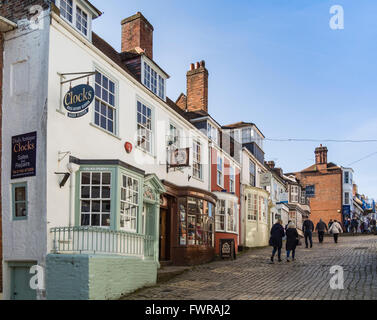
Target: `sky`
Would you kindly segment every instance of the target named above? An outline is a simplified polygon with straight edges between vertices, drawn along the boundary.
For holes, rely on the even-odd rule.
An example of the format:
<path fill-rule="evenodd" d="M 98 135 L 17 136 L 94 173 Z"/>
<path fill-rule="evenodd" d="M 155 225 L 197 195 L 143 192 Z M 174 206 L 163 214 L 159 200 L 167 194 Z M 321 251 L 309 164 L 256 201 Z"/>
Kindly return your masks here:
<path fill-rule="evenodd" d="M 314 163 L 314 149 L 321 143 L 329 149 L 328 160 L 341 166 L 354 168 L 354 179 L 359 188 L 359 192 L 377 200 L 377 142 L 359 143 L 329 142 L 325 140 L 377 140 L 377 117 L 376 111 L 377 91 L 377 0 L 288 0 L 215 0 L 198 1 L 166 0 L 155 1 L 149 0 L 126 1 L 122 0 L 90 0 L 104 14 L 93 22 L 93 30 L 120 52 L 121 20 L 140 11 L 154 27 L 154 59 L 171 77 L 167 83 L 167 95 L 174 101 L 186 88 L 186 76 L 190 63 L 205 60 L 209 75 L 209 114 L 222 125 L 242 121 L 255 123 L 265 136 L 264 148 L 266 160 L 272 160 L 286 172 L 300 171 Z M 331 17 L 330 8 L 334 5 L 341 5 L 344 11 L 344 29 L 332 30 L 329 24 Z M 272 141 L 267 139 L 313 139 L 315 142 Z"/>

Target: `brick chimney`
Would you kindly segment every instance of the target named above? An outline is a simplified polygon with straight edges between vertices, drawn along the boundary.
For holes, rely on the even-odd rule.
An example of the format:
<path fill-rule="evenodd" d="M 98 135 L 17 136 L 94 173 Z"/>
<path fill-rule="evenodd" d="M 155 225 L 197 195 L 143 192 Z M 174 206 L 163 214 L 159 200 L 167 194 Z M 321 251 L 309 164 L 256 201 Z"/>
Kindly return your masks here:
<path fill-rule="evenodd" d="M 187 73 L 187 84 L 186 107 L 187 111 L 203 111 L 208 112 L 208 71 L 205 67 L 205 61 L 202 60 L 199 64 L 199 62 L 190 65 L 190 69 Z M 180 107 L 182 108 L 183 103 Z"/>
<path fill-rule="evenodd" d="M 327 147 L 323 147 L 321 143 L 320 147 L 318 147 L 315 149 L 315 153 L 316 163 L 318 170 L 323 170 L 327 169 L 327 154 L 328 150 Z"/>
<path fill-rule="evenodd" d="M 274 169 L 275 167 L 275 162 L 273 161 L 267 161 L 266 164 L 270 169 Z"/>
<path fill-rule="evenodd" d="M 140 49 L 144 50 L 145 54 L 151 59 L 153 59 L 153 34 L 154 28 L 144 16 L 138 11 L 136 14 L 125 19 L 121 21 L 122 28 L 121 51 L 124 52 L 140 52 Z"/>

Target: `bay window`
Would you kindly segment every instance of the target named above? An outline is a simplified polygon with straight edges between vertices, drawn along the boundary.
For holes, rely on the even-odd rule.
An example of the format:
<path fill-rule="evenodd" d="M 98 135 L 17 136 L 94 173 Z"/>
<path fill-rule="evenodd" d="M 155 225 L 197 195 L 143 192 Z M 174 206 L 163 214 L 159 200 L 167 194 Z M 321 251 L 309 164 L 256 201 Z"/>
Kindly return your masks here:
<path fill-rule="evenodd" d="M 216 231 L 225 231 L 225 219 L 226 205 L 226 201 L 224 200 L 218 200 L 216 206 L 216 216 L 215 220 L 216 224 Z"/>
<path fill-rule="evenodd" d="M 222 199 L 218 199 L 216 206 L 216 219 L 215 217 L 216 225 L 216 232 L 237 232 L 237 228 L 238 214 L 237 216 L 238 209 L 238 205 L 236 200 L 227 199 L 229 200 Z"/>
<path fill-rule="evenodd" d="M 81 226 L 93 226 L 110 227 L 111 198 L 111 172 L 81 172 L 80 181 L 80 221 Z"/>
<path fill-rule="evenodd" d="M 247 213 L 248 221 L 256 221 L 257 219 L 257 196 L 256 194 L 248 193 L 247 196 Z"/>
<path fill-rule="evenodd" d="M 139 206 L 139 189 L 138 180 L 131 177 L 123 174 L 122 177 L 121 187 L 120 208 L 120 228 L 132 232 L 137 232 L 137 218 Z"/>

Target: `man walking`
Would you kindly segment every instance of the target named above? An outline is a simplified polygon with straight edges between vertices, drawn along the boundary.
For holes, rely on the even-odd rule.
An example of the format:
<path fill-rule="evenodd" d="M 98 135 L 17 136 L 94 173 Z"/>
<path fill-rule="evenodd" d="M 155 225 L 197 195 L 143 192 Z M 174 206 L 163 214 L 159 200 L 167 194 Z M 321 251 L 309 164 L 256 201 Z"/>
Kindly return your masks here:
<path fill-rule="evenodd" d="M 319 243 L 323 243 L 324 234 L 328 229 L 326 223 L 325 224 L 321 218 L 320 221 L 317 223 L 316 228 L 315 230 L 319 233 L 318 234 Z"/>
<path fill-rule="evenodd" d="M 330 228 L 333 223 L 333 221 L 331 218 L 328 224 L 328 228 Z"/>
<path fill-rule="evenodd" d="M 357 232 L 358 226 L 358 222 L 356 218 L 354 216 L 351 221 L 351 230 L 353 237 Z"/>
<path fill-rule="evenodd" d="M 306 218 L 303 224 L 302 229 L 303 233 L 304 233 L 306 248 L 308 248 L 308 239 L 310 243 L 310 247 L 311 249 L 313 244 L 312 241 L 312 233 L 314 230 L 314 225 L 312 221 L 308 218 Z"/>
<path fill-rule="evenodd" d="M 341 234 L 343 231 L 341 225 L 336 221 L 338 220 L 334 220 L 334 222 L 330 228 L 329 227 L 329 231 L 332 235 L 333 234 L 335 244 L 336 243 L 338 242 L 338 237 L 340 232 Z"/>

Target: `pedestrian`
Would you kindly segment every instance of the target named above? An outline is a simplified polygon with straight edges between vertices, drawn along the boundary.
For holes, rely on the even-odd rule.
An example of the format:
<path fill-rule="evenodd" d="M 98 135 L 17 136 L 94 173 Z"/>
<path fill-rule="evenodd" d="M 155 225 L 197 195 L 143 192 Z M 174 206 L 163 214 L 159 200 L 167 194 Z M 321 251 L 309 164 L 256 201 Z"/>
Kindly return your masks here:
<path fill-rule="evenodd" d="M 331 218 L 328 224 L 328 230 L 330 228 L 333 223 L 333 221 Z"/>
<path fill-rule="evenodd" d="M 345 233 L 348 233 L 349 232 L 350 220 L 348 216 L 347 216 L 344 221 L 344 225 Z"/>
<path fill-rule="evenodd" d="M 357 232 L 358 226 L 358 222 L 356 218 L 354 216 L 351 221 L 351 231 L 354 236 Z"/>
<path fill-rule="evenodd" d="M 311 249 L 313 244 L 312 241 L 312 233 L 314 230 L 314 225 L 312 221 L 308 218 L 306 218 L 303 224 L 302 228 L 303 234 L 304 232 L 305 242 L 306 248 L 308 248 L 308 239 L 310 243 L 310 247 Z"/>
<path fill-rule="evenodd" d="M 366 219 L 364 222 L 364 231 L 365 233 L 369 233 L 369 221 Z"/>
<path fill-rule="evenodd" d="M 292 261 L 296 260 L 295 259 L 295 251 L 299 240 L 299 236 L 296 228 L 294 223 L 292 222 L 291 221 L 288 225 L 286 232 L 287 241 L 286 242 L 286 256 L 287 262 L 290 262 L 289 258 L 290 256 L 290 252 L 292 252 Z"/>
<path fill-rule="evenodd" d="M 289 224 L 293 221 L 289 220 L 285 227 L 285 231 L 286 231 L 289 225 Z"/>
<path fill-rule="evenodd" d="M 316 228 L 315 230 L 319 233 L 318 234 L 319 243 L 323 243 L 323 240 L 325 231 L 328 231 L 328 226 L 327 228 L 326 222 L 325 224 L 321 218 L 320 221 L 317 223 Z"/>
<path fill-rule="evenodd" d="M 272 227 L 270 233 L 270 239 L 269 243 L 273 248 L 271 259 L 271 263 L 274 263 L 274 257 L 277 251 L 278 253 L 278 261 L 281 262 L 281 258 L 282 240 L 285 235 L 285 233 L 284 229 L 282 225 L 282 221 L 283 220 L 279 219 L 278 220 Z"/>
<path fill-rule="evenodd" d="M 340 232 L 341 234 L 343 231 L 341 226 L 337 220 L 334 220 L 334 221 L 330 228 L 329 227 L 329 231 L 332 235 L 333 233 L 334 242 L 337 243 L 338 241 L 338 237 Z"/>
<path fill-rule="evenodd" d="M 361 221 L 360 226 L 360 232 L 363 233 L 364 233 L 364 223 L 365 222 Z"/>
<path fill-rule="evenodd" d="M 376 229 L 376 219 L 372 218 L 370 223 L 371 225 L 371 232 L 375 234 L 377 234 Z"/>

